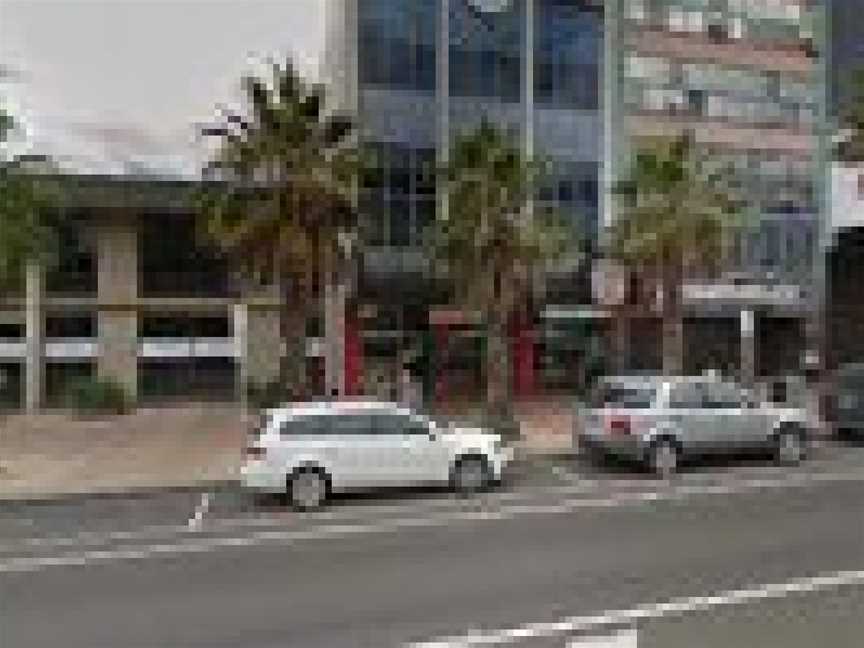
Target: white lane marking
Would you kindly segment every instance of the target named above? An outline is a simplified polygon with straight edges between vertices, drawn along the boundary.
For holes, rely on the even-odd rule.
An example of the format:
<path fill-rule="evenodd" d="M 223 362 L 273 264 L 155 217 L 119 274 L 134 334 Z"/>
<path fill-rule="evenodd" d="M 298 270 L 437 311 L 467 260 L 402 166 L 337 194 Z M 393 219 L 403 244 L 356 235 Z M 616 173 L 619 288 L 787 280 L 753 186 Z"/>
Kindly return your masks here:
<path fill-rule="evenodd" d="M 195 508 L 193 514 L 188 520 L 187 524 L 190 529 L 199 529 L 202 523 L 204 516 L 210 507 L 211 499 L 211 492 L 206 492 L 202 494 L 200 502 Z"/>
<path fill-rule="evenodd" d="M 630 609 L 607 611 L 593 615 L 567 617 L 558 621 L 528 624 L 519 627 L 486 632 L 473 631 L 461 636 L 410 644 L 411 648 L 469 648 L 475 646 L 506 645 L 529 639 L 546 638 L 581 632 L 594 632 L 611 627 L 632 625 L 640 621 L 661 619 L 665 617 L 705 611 L 718 607 L 738 605 L 756 601 L 783 598 L 792 594 L 811 593 L 848 586 L 864 584 L 864 570 L 851 571 L 841 571 L 794 579 L 783 583 L 755 585 L 747 588 L 724 591 L 716 594 L 674 598 L 664 602 L 644 604 Z"/>
<path fill-rule="evenodd" d="M 133 531 L 119 531 L 109 532 L 83 531 L 69 536 L 51 537 L 28 537 L 12 543 L 0 544 L 0 553 L 25 547 L 38 548 L 107 544 L 116 541 L 146 540 L 169 534 L 186 534 L 191 530 L 213 531 L 248 528 L 283 527 L 289 521 L 315 522 L 351 519 L 368 515 L 413 513 L 472 507 L 487 507 L 513 501 L 527 500 L 537 496 L 552 495 L 577 495 L 594 489 L 593 485 L 572 487 L 539 487 L 529 490 L 495 493 L 490 496 L 469 500 L 458 499 L 451 497 L 429 500 L 420 500 L 411 504 L 383 505 L 359 505 L 336 510 L 299 513 L 287 509 L 284 513 L 262 517 L 247 518 L 243 517 L 208 520 L 206 526 L 189 524 L 179 525 L 148 525 L 140 527 Z"/>
<path fill-rule="evenodd" d="M 696 495 L 729 494 L 741 493 L 769 488 L 796 487 L 805 486 L 812 481 L 828 481 L 821 479 L 790 482 L 763 480 L 751 483 L 748 487 L 728 485 L 681 487 L 667 491 L 630 492 L 609 497 L 564 500 L 549 504 L 517 504 L 494 510 L 457 510 L 420 518 L 401 518 L 369 524 L 329 524 L 307 529 L 257 531 L 241 536 L 210 536 L 187 541 L 176 538 L 166 542 L 141 545 L 133 548 L 103 549 L 66 553 L 55 556 L 37 556 L 13 557 L 0 560 L 0 573 L 36 571 L 48 567 L 79 566 L 102 562 L 149 558 L 172 554 L 201 553 L 223 548 L 244 547 L 274 543 L 288 544 L 302 540 L 321 540 L 354 535 L 366 535 L 396 532 L 403 529 L 445 526 L 453 522 L 507 520 L 526 515 L 561 514 L 583 509 L 610 509 L 656 502 L 683 500 Z M 832 481 L 861 481 L 864 476 L 856 475 L 836 475 Z"/>
<path fill-rule="evenodd" d="M 596 635 L 572 640 L 567 644 L 567 648 L 638 648 L 638 631 L 635 629 L 627 629 L 610 634 L 606 634 L 601 636 Z"/>

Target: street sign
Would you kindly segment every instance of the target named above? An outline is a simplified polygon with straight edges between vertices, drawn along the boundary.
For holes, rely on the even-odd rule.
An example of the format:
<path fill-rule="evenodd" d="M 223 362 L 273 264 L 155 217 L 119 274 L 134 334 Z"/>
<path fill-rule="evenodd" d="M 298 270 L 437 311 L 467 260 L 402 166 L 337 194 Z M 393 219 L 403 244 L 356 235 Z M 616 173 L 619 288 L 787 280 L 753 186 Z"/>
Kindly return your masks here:
<path fill-rule="evenodd" d="M 784 284 L 770 285 L 754 283 L 744 284 L 718 282 L 701 284 L 695 283 L 688 283 L 682 286 L 682 296 L 685 302 L 692 301 L 731 302 L 771 305 L 797 305 L 803 298 L 803 292 L 800 285 Z"/>

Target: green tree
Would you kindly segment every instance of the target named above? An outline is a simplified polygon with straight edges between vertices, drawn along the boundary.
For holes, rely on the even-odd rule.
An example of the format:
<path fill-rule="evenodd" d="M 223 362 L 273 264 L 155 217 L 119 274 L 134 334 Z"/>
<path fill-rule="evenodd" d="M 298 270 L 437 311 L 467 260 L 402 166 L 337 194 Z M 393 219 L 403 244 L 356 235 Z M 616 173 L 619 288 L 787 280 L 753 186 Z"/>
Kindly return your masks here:
<path fill-rule="evenodd" d="M 0 143 L 5 142 L 8 132 L 14 127 L 14 122 L 11 116 L 4 112 L 5 111 L 0 110 Z"/>
<path fill-rule="evenodd" d="M 296 397 L 304 393 L 305 324 L 310 306 L 318 301 L 327 286 L 343 279 L 348 269 L 350 245 L 357 222 L 350 197 L 360 166 L 358 154 L 351 141 L 354 125 L 350 118 L 326 111 L 324 86 L 303 81 L 290 61 L 272 66 L 272 78 L 248 76 L 242 80 L 247 106 L 246 115 L 226 114 L 222 124 L 203 132 L 219 138 L 218 152 L 206 170 L 218 176 L 200 194 L 199 211 L 205 233 L 233 262 L 249 284 L 280 284 L 282 291 L 281 335 L 288 351 L 280 360 L 280 384 Z"/>
<path fill-rule="evenodd" d="M 850 73 L 847 89 L 839 113 L 840 128 L 846 132 L 841 141 L 837 144 L 836 155 L 841 161 L 852 163 L 859 163 L 864 162 L 864 67 L 860 67 Z"/>
<path fill-rule="evenodd" d="M 723 267 L 731 238 L 739 227 L 743 204 L 736 194 L 734 176 L 728 169 L 709 164 L 708 159 L 701 159 L 689 135 L 678 138 L 647 141 L 636 151 L 634 161 L 626 176 L 613 188 L 618 210 L 609 237 L 610 255 L 636 274 L 660 287 L 663 327 L 663 371 L 670 374 L 681 373 L 683 364 L 683 319 L 681 293 L 684 278 L 710 275 Z"/>
<path fill-rule="evenodd" d="M 441 172 L 449 208 L 431 224 L 429 234 L 436 266 L 445 269 L 453 284 L 458 305 L 467 309 L 480 311 L 487 326 L 487 407 L 496 424 L 508 426 L 512 424 L 512 412 L 510 408 L 511 384 L 509 372 L 510 356 L 507 341 L 509 316 L 517 309 L 524 306 L 531 293 L 533 280 L 549 261 L 553 261 L 574 250 L 575 239 L 572 228 L 563 224 L 555 213 L 547 209 L 529 209 L 533 190 L 544 176 L 546 165 L 527 157 L 509 135 L 484 120 L 477 129 L 457 138 L 452 146 L 448 164 Z"/>
<path fill-rule="evenodd" d="M 55 259 L 57 252 L 56 220 L 58 212 L 58 194 L 55 186 L 35 174 L 27 173 L 17 159 L 0 163 L 0 290 L 9 291 L 21 286 L 28 263 L 37 262 L 45 266 Z M 0 112 L 0 144 L 5 140 L 6 134 L 14 128 L 14 121 L 4 113 Z"/>
<path fill-rule="evenodd" d="M 43 287 L 42 275 L 45 269 L 55 262 L 59 253 L 57 227 L 60 214 L 60 193 L 54 181 L 41 174 L 27 170 L 20 159 L 0 159 L 0 294 L 17 291 L 26 284 L 25 295 L 28 309 L 41 299 Z M 29 384 L 36 386 L 36 390 L 27 389 L 27 408 L 36 407 L 41 396 L 41 381 L 37 375 L 30 374 L 27 379 Z M 0 145 L 4 142 L 7 135 L 15 126 L 14 120 L 0 111 Z M 42 354 L 37 345 L 28 345 L 28 353 Z M 39 364 L 40 358 L 31 356 L 30 361 Z"/>

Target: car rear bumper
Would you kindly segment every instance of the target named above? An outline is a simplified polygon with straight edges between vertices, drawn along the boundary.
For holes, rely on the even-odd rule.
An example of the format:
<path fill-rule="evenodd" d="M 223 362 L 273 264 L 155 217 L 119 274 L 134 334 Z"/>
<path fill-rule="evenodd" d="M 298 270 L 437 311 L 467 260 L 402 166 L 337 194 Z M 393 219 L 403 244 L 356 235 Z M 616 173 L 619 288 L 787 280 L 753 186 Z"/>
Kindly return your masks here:
<path fill-rule="evenodd" d="M 607 435 L 602 436 L 595 434 L 583 433 L 578 436 L 579 449 L 591 452 L 596 452 L 640 461 L 645 455 L 645 448 L 640 438 L 636 436 L 624 435 L 611 437 Z"/>

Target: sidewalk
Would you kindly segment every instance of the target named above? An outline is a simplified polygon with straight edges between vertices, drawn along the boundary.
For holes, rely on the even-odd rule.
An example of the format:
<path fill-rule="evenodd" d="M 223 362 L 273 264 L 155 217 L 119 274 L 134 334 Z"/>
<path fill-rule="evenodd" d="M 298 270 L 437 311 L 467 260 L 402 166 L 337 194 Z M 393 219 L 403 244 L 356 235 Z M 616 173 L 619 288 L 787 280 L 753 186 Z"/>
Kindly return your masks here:
<path fill-rule="evenodd" d="M 230 479 L 239 464 L 245 429 L 238 411 L 230 407 L 208 405 L 152 409 L 141 409 L 130 415 L 87 420 L 56 413 L 48 413 L 35 416 L 16 415 L 0 420 L 0 499 L 37 498 L 89 493 L 116 492 L 155 488 L 187 487 Z"/>
<path fill-rule="evenodd" d="M 225 482 L 236 478 L 248 426 L 237 407 L 206 404 L 139 410 L 131 415 L 90 419 L 55 413 L 47 413 L 34 416 L 16 415 L 0 418 L 0 499 L 38 499 L 69 495 L 122 492 L 161 488 L 185 488 Z M 524 440 L 517 449 L 518 456 L 568 453 L 571 449 L 572 418 L 566 413 L 547 404 L 523 405 L 520 415 Z"/>

